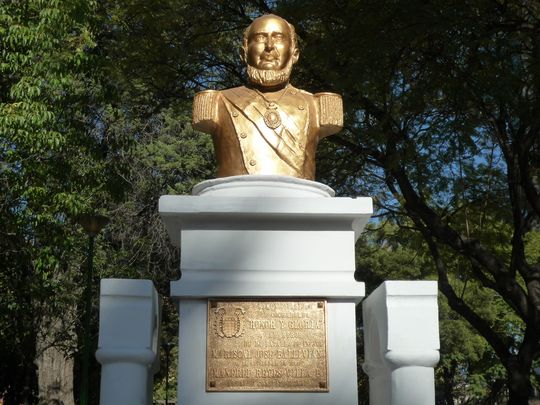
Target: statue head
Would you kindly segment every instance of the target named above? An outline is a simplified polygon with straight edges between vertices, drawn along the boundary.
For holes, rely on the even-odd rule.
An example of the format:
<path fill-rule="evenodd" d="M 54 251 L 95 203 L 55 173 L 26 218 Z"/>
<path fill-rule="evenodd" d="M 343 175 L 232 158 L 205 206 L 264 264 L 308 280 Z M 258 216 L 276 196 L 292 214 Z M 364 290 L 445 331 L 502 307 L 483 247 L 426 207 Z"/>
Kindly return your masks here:
<path fill-rule="evenodd" d="M 296 35 L 294 27 L 281 17 L 269 13 L 256 19 L 244 30 L 242 53 L 243 60 L 247 65 L 248 80 L 253 84 L 265 87 L 277 86 L 288 82 L 292 69 L 293 64 L 297 62 L 299 54 Z"/>

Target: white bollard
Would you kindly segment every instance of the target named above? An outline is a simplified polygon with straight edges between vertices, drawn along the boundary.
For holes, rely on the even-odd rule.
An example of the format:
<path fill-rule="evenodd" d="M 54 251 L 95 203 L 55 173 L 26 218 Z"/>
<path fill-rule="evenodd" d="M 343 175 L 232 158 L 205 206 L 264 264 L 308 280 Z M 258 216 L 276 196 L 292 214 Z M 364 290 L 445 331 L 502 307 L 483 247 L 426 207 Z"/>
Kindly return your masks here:
<path fill-rule="evenodd" d="M 154 374 L 159 368 L 159 358 L 158 354 L 159 346 L 160 304 L 158 295 L 151 280 L 107 279 L 101 279 L 99 335 L 98 349 L 96 353 L 96 359 L 102 364 L 101 380 L 100 405 L 152 405 L 152 379 Z"/>
<path fill-rule="evenodd" d="M 364 340 L 365 360 L 363 368 L 369 377 L 369 385 L 370 405 L 435 405 L 434 368 L 439 360 L 439 340 L 437 290 L 437 283 L 433 281 L 386 281 L 373 292 L 363 303 Z"/>

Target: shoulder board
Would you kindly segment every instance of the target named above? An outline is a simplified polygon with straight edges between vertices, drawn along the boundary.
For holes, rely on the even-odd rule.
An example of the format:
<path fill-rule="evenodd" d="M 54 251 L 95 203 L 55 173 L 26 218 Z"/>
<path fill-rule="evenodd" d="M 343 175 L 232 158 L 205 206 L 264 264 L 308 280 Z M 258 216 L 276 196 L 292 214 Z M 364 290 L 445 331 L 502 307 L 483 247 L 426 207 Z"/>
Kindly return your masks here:
<path fill-rule="evenodd" d="M 335 93 L 323 92 L 325 93 L 316 93 L 314 96 L 318 99 L 319 115 L 319 125 L 324 126 L 329 125 L 342 127 L 343 123 L 343 106 L 342 99 L 340 95 Z"/>
<path fill-rule="evenodd" d="M 220 92 L 215 90 L 206 90 L 195 94 L 193 105 L 193 125 L 197 130 L 200 123 L 211 121 L 209 122 L 214 122 L 217 117 L 217 100 Z"/>

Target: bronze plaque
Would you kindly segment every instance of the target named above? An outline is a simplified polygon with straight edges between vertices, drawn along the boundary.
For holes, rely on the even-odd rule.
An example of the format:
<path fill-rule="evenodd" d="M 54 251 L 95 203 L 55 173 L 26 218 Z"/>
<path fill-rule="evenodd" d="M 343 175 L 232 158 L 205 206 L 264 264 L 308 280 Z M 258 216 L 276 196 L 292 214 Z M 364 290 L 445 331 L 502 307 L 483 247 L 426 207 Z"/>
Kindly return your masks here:
<path fill-rule="evenodd" d="M 207 349 L 207 391 L 297 391 L 328 392 L 328 382 L 326 300 L 296 300 L 292 301 L 280 300 L 208 300 Z"/>

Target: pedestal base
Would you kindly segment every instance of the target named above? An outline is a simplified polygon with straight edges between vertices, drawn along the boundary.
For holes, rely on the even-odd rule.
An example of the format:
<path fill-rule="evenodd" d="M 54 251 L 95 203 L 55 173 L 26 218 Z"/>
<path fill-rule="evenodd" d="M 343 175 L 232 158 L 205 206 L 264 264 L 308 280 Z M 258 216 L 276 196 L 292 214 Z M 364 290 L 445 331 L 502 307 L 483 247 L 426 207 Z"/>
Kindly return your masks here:
<path fill-rule="evenodd" d="M 333 189 L 321 183 L 292 177 L 273 175 L 245 175 L 241 176 L 234 176 L 203 181 L 195 186 L 191 193 L 196 196 L 205 196 L 224 197 L 228 196 L 237 197 L 284 197 L 307 198 L 334 197 L 335 193 Z"/>
<path fill-rule="evenodd" d="M 179 405 L 255 405 L 276 405 L 280 404 L 287 405 L 352 405 L 357 404 L 357 379 L 355 307 L 354 302 L 335 302 L 329 301 L 327 305 L 328 323 L 328 346 L 329 392 L 206 392 L 206 366 L 207 300 L 201 300 L 181 299 L 179 303 L 180 322 L 179 333 L 179 362 L 180 366 L 178 388 Z"/>
<path fill-rule="evenodd" d="M 312 404 L 327 405 L 334 404 L 357 405 L 357 380 L 355 306 L 364 297 L 364 284 L 354 281 L 355 259 L 354 244 L 372 212 L 371 198 L 331 198 L 333 191 L 320 183 L 279 176 L 241 176 L 237 178 L 219 179 L 202 183 L 194 189 L 195 196 L 163 196 L 160 200 L 160 212 L 173 242 L 181 248 L 181 279 L 171 283 L 171 297 L 178 301 L 180 317 L 179 337 L 179 373 L 178 392 L 179 404 L 186 405 L 224 404 L 229 405 L 250 404 L 289 405 Z M 257 299 L 310 298 L 327 300 L 328 392 L 206 392 L 206 372 L 207 302 L 208 298 L 244 298 Z"/>

